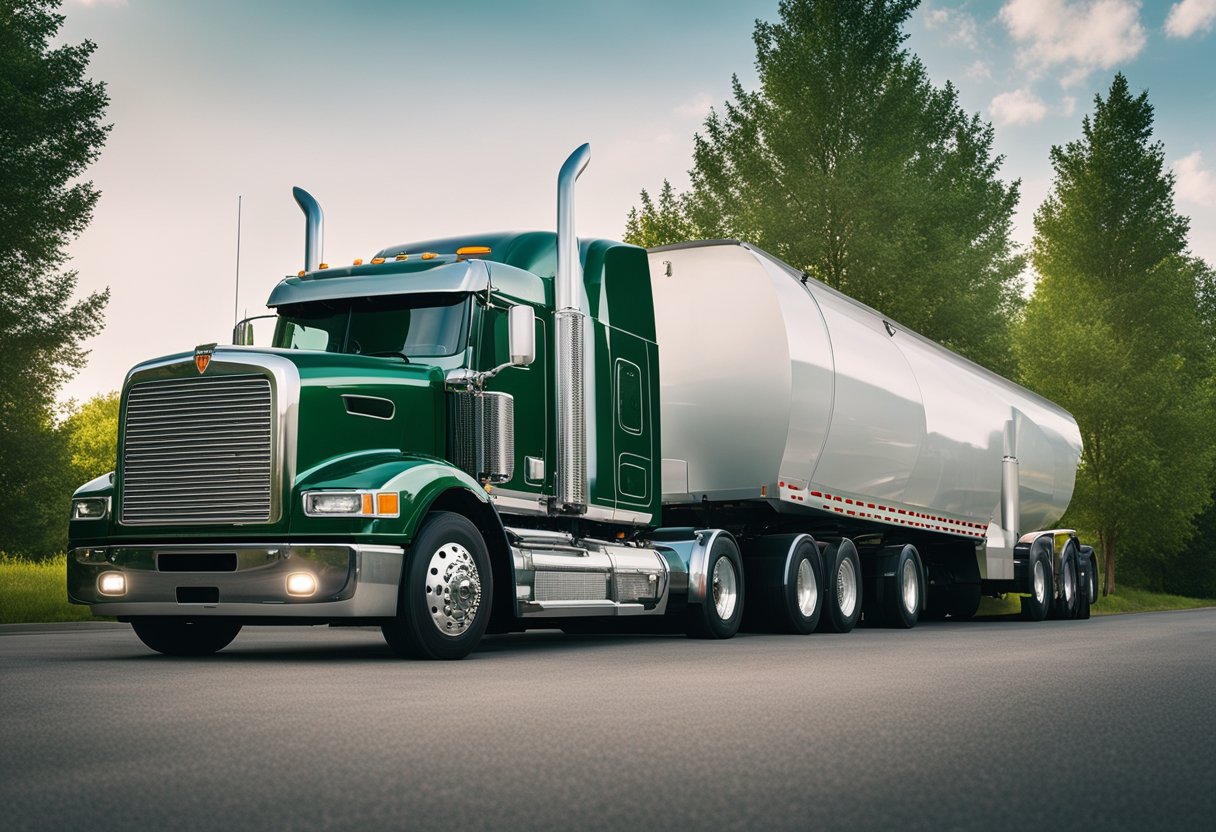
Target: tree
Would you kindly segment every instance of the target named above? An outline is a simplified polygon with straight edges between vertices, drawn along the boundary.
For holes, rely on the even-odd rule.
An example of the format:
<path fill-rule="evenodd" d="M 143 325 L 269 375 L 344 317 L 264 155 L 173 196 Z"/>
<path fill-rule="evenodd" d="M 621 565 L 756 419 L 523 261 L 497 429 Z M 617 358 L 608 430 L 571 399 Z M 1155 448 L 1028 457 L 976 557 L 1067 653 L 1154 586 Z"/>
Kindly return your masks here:
<path fill-rule="evenodd" d="M 640 192 L 641 208 L 631 208 L 627 220 L 624 241 L 641 247 L 651 247 L 687 241 L 695 238 L 697 233 L 687 214 L 687 200 L 677 196 L 669 181 L 664 178 L 657 207 L 645 189 Z"/>
<path fill-rule="evenodd" d="M 87 401 L 65 420 L 63 427 L 66 434 L 69 457 L 75 483 L 79 485 L 108 472 L 115 470 L 118 453 L 118 427 L 120 403 L 120 394 L 116 391 L 95 396 Z"/>
<path fill-rule="evenodd" d="M 757 21 L 754 32 L 760 87 L 746 91 L 736 77 L 723 113 L 711 112 L 695 142 L 691 192 L 676 202 L 697 237 L 736 237 L 759 246 L 914 329 L 999 372 L 1012 372 L 1011 325 L 1021 306 L 1020 273 L 1025 263 L 1009 238 L 1020 185 L 997 178 L 1003 157 L 992 155 L 992 126 L 961 110 L 954 86 L 933 87 L 920 60 L 905 49 L 903 26 L 920 0 L 781 0 L 778 23 Z"/>
<path fill-rule="evenodd" d="M 90 183 L 79 178 L 97 157 L 110 128 L 101 123 L 108 100 L 103 84 L 85 78 L 89 58 L 96 46 L 91 42 L 50 46 L 63 23 L 56 0 L 0 0 L 0 193 L 0 369 L 0 516 L 7 518 L 0 532 L 0 550 L 29 551 L 62 542 L 66 529 L 66 495 L 47 491 L 55 475 L 61 474 L 66 452 L 62 436 L 54 427 L 55 396 L 62 384 L 84 365 L 86 354 L 79 344 L 100 330 L 108 289 L 74 302 L 76 272 L 62 270 L 67 259 L 66 246 L 87 226 L 100 193 Z"/>
<path fill-rule="evenodd" d="M 1210 499 L 1214 456 L 1212 367 L 1213 339 L 1202 327 L 1202 293 L 1210 284 L 1210 269 L 1185 251 L 1188 220 L 1174 209 L 1174 175 L 1165 168 L 1163 144 L 1151 141 L 1153 112 L 1145 91 L 1133 97 L 1125 76 L 1117 74 L 1106 98 L 1095 96 L 1093 116 L 1082 119 L 1082 138 L 1050 151 L 1055 177 L 1052 191 L 1036 213 L 1032 260 L 1039 277 L 1015 343 L 1025 383 L 1073 412 L 1085 445 L 1069 518 L 1079 527 L 1095 530 L 1105 562 L 1105 593 L 1115 592 L 1117 563 L 1124 556 L 1140 575 L 1177 554 L 1193 530 L 1193 520 Z"/>

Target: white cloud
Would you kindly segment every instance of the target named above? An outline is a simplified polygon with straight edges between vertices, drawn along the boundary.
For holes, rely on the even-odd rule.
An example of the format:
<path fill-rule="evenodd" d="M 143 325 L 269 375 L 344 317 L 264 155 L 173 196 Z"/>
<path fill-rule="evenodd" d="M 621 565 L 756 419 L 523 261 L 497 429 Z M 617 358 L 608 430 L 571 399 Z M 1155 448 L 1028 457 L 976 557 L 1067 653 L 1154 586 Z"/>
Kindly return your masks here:
<path fill-rule="evenodd" d="M 701 93 L 694 99 L 680 104 L 673 108 L 673 113 L 678 116 L 685 118 L 694 118 L 699 120 L 707 116 L 713 105 L 713 100 L 707 93 Z"/>
<path fill-rule="evenodd" d="M 975 19 L 970 15 L 958 9 L 946 8 L 936 8 L 928 11 L 925 20 L 927 28 L 932 29 L 942 28 L 946 30 L 947 41 L 977 51 L 979 44 L 979 30 Z"/>
<path fill-rule="evenodd" d="M 965 70 L 967 77 L 976 80 L 987 80 L 992 78 L 992 70 L 988 63 L 982 60 L 977 59 Z"/>
<path fill-rule="evenodd" d="M 1211 29 L 1216 19 L 1216 0 L 1182 0 L 1173 5 L 1165 22 L 1165 29 L 1170 36 L 1177 38 L 1187 38 L 1197 33 L 1202 33 Z"/>
<path fill-rule="evenodd" d="M 1139 19 L 1140 3 L 1136 0 L 1009 0 L 1002 8 L 999 17 L 1019 46 L 1017 55 L 1019 63 L 1037 76 L 1053 69 L 1062 70 L 1061 83 L 1066 86 L 1081 82 L 1093 70 L 1111 68 L 1138 55 L 1146 44 L 1146 32 Z"/>
<path fill-rule="evenodd" d="M 1176 161 L 1172 167 L 1176 177 L 1175 193 L 1180 202 L 1211 207 L 1216 206 L 1216 175 L 1210 170 L 1203 167 L 1201 152 L 1196 151 Z"/>
<path fill-rule="evenodd" d="M 1047 114 L 1047 106 L 1028 89 L 1024 88 L 998 95 L 993 99 L 989 107 L 989 112 L 996 126 L 1027 124 L 1041 121 Z"/>
<path fill-rule="evenodd" d="M 1059 110 L 1062 115 L 1067 117 L 1074 115 L 1076 108 L 1076 98 L 1072 96 L 1066 96 L 1062 98 Z"/>

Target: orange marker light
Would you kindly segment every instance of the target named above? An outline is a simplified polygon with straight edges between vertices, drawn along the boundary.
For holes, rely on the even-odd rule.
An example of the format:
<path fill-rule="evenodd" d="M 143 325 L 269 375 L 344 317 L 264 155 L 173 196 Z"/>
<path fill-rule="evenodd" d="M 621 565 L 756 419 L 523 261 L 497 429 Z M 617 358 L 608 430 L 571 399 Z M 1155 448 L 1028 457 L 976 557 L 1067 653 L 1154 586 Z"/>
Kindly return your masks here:
<path fill-rule="evenodd" d="M 457 249 L 456 254 L 462 256 L 478 255 L 491 253 L 491 248 L 486 246 L 467 246 Z"/>
<path fill-rule="evenodd" d="M 433 252 L 425 252 L 421 255 L 421 259 L 425 260 L 436 259 L 439 255 Z"/>
<path fill-rule="evenodd" d="M 371 263 L 376 265 L 381 264 L 385 262 L 385 257 L 376 257 L 371 260 Z"/>
<path fill-rule="evenodd" d="M 361 258 L 357 258 L 353 260 L 353 265 L 358 266 L 363 264 L 363 259 Z"/>
<path fill-rule="evenodd" d="M 318 268 L 322 270 L 330 268 L 328 267 L 330 266 L 326 263 L 320 263 Z"/>
<path fill-rule="evenodd" d="M 396 516 L 399 512 L 399 495 L 396 493 L 387 493 L 383 492 L 377 494 L 377 513 L 381 515 Z"/>
<path fill-rule="evenodd" d="M 400 253 L 395 256 L 395 260 L 399 261 L 403 261 L 408 260 L 408 253 Z"/>
<path fill-rule="evenodd" d="M 302 277 L 306 275 L 306 270 L 302 269 L 297 273 L 297 277 Z"/>
<path fill-rule="evenodd" d="M 374 513 L 373 508 L 373 499 L 371 493 L 364 493 L 362 496 L 362 504 L 361 513 L 365 515 L 371 515 Z"/>

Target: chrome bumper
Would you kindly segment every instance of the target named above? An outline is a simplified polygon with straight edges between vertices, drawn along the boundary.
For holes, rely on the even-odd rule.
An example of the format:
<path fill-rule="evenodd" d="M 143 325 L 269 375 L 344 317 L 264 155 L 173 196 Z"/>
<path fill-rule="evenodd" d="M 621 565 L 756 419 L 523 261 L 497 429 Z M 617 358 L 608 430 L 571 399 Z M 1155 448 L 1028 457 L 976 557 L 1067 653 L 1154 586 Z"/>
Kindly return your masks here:
<path fill-rule="evenodd" d="M 109 616 L 212 616 L 294 618 L 374 618 L 395 616 L 404 554 L 402 547 L 295 543 L 259 544 L 126 545 L 72 549 L 68 554 L 67 586 L 70 601 L 89 605 L 94 614 Z M 302 572 L 314 575 L 318 589 L 307 598 L 288 595 L 287 576 Z M 102 595 L 98 584 L 103 573 L 121 573 L 125 579 L 125 592 L 119 596 Z"/>

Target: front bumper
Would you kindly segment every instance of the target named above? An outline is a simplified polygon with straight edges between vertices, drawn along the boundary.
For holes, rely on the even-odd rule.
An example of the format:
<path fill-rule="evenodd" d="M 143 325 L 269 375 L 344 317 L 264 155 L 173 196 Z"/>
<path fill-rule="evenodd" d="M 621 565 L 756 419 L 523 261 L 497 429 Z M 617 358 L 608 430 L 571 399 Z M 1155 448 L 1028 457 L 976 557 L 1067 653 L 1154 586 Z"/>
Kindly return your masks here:
<path fill-rule="evenodd" d="M 289 543 L 124 545 L 77 548 L 69 551 L 67 577 L 69 601 L 90 606 L 93 614 L 109 616 L 167 616 L 311 619 L 385 618 L 395 616 L 404 555 L 402 547 L 361 545 Z M 287 576 L 303 572 L 315 576 L 317 588 L 308 598 L 288 595 Z M 99 577 L 116 571 L 125 577 L 125 591 L 120 597 L 101 594 Z"/>

